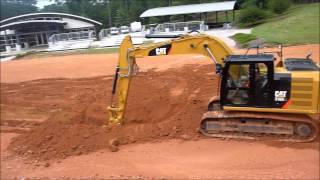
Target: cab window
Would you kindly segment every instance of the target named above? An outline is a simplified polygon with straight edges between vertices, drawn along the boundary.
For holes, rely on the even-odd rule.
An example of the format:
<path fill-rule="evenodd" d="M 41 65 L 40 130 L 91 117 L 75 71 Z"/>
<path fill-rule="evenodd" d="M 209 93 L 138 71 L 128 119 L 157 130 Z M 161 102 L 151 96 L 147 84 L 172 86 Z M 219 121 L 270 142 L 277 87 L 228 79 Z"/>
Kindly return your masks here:
<path fill-rule="evenodd" d="M 249 100 L 249 89 L 250 85 L 249 70 L 249 64 L 233 64 L 231 65 L 230 66 L 229 75 L 227 81 L 227 96 L 226 98 L 228 103 L 234 104 L 237 105 L 248 104 Z"/>

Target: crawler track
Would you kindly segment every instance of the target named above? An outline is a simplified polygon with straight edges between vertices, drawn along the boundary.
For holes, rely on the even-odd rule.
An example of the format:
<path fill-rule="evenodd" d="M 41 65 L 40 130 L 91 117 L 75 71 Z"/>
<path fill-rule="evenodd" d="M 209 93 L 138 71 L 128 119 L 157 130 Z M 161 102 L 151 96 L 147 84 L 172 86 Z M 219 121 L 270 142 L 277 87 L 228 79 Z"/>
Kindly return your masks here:
<path fill-rule="evenodd" d="M 210 111 L 205 113 L 202 118 L 200 132 L 206 136 L 213 137 L 226 138 L 249 139 L 268 139 L 277 141 L 296 142 L 308 142 L 312 141 L 316 139 L 319 133 L 319 125 L 309 117 L 305 115 L 292 114 L 266 113 L 258 113 L 236 112 Z M 297 128 L 302 128 L 306 127 L 310 127 L 301 131 L 304 132 L 308 132 L 304 135 L 299 134 Z"/>

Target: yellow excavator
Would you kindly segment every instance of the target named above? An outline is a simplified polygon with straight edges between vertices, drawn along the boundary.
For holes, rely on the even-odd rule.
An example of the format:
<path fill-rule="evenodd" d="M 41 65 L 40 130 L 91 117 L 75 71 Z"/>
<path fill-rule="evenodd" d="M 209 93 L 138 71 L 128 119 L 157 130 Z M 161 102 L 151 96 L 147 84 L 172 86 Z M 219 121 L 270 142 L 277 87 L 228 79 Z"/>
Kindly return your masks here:
<path fill-rule="evenodd" d="M 219 96 L 211 98 L 208 105 L 208 112 L 205 112 L 200 122 L 200 131 L 203 135 L 213 137 L 231 138 L 254 139 L 265 137 L 281 141 L 302 142 L 307 142 L 312 141 L 317 138 L 319 131 L 320 98 L 319 91 L 319 68 L 309 57 L 305 58 L 293 58 L 280 61 L 276 63 L 276 58 L 271 54 L 264 54 L 260 53 L 253 55 L 234 55 L 231 49 L 222 41 L 215 37 L 198 33 L 200 34 L 191 34 L 181 35 L 170 40 L 158 43 L 154 43 L 146 45 L 134 46 L 130 36 L 126 36 L 121 44 L 118 65 L 116 68 L 112 94 L 117 96 L 116 103 L 112 102 L 108 109 L 110 123 L 123 123 L 131 79 L 137 72 L 136 58 L 141 58 L 147 56 L 157 56 L 183 54 L 200 54 L 206 56 L 214 62 L 216 71 L 220 78 L 219 91 Z"/>

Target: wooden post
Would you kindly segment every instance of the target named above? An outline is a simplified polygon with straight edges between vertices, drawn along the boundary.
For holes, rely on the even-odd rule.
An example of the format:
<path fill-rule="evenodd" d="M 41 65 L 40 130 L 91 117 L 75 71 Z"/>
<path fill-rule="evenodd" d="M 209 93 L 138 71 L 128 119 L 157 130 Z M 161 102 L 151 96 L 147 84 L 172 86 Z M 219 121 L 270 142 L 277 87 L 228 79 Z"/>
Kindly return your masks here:
<path fill-rule="evenodd" d="M 218 21 L 218 11 L 216 11 L 215 13 L 216 19 L 215 17 L 216 20 L 216 24 Z"/>
<path fill-rule="evenodd" d="M 20 40 L 18 35 L 16 35 L 16 43 L 20 44 Z"/>
<path fill-rule="evenodd" d="M 205 23 L 209 22 L 208 21 L 208 16 L 206 11 L 205 13 Z"/>
<path fill-rule="evenodd" d="M 233 10 L 233 23 L 235 20 L 235 10 Z"/>
<path fill-rule="evenodd" d="M 5 33 L 4 38 L 5 42 L 5 46 L 7 46 L 8 41 L 7 36 L 6 29 L 4 29 L 4 35 Z"/>
<path fill-rule="evenodd" d="M 227 23 L 228 21 L 228 11 L 225 11 L 226 21 Z"/>

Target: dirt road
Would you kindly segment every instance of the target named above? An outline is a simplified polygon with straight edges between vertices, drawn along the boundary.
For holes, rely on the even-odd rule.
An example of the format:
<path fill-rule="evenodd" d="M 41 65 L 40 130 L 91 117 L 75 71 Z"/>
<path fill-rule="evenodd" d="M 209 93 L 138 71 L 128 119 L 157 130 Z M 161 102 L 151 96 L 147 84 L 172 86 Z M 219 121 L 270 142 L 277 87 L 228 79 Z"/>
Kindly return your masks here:
<path fill-rule="evenodd" d="M 143 178 L 170 178 L 249 179 L 319 179 L 319 142 L 303 144 L 212 139 L 205 138 L 197 133 L 201 114 L 205 112 L 208 99 L 217 93 L 217 77 L 213 74 L 214 68 L 206 58 L 199 56 L 182 56 L 141 59 L 139 63 L 142 72 L 133 81 L 128 104 L 126 123 L 120 127 L 111 127 L 106 124 L 106 105 L 110 103 L 110 95 L 113 71 L 117 61 L 117 55 L 75 55 L 68 56 L 21 60 L 1 63 L 1 179 L 8 179 L 26 177 L 67 179 L 68 178 Z M 286 56 L 294 55 L 302 58 L 311 49 L 317 62 L 319 53 L 315 45 L 288 48 Z M 108 142 L 112 139 L 119 141 L 120 147 L 119 152 L 110 152 Z"/>

